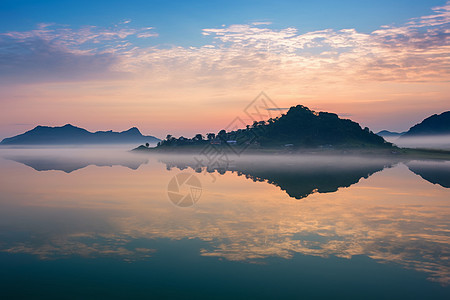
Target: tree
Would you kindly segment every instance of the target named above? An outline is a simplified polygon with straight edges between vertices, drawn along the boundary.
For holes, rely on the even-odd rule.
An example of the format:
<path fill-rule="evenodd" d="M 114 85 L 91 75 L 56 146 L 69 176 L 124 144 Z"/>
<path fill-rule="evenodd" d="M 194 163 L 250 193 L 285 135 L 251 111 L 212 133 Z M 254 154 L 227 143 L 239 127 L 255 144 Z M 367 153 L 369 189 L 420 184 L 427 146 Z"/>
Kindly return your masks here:
<path fill-rule="evenodd" d="M 193 140 L 198 141 L 202 141 L 203 139 L 203 138 L 202 134 L 196 134 L 194 138 L 193 139 Z"/>
<path fill-rule="evenodd" d="M 212 140 L 215 139 L 215 133 L 207 133 L 207 138 L 208 140 Z"/>
<path fill-rule="evenodd" d="M 172 139 L 172 135 L 168 134 L 166 137 L 167 142 L 168 141 Z"/>
<path fill-rule="evenodd" d="M 222 140 L 227 140 L 227 134 L 225 130 L 220 130 L 218 134 L 218 137 Z"/>

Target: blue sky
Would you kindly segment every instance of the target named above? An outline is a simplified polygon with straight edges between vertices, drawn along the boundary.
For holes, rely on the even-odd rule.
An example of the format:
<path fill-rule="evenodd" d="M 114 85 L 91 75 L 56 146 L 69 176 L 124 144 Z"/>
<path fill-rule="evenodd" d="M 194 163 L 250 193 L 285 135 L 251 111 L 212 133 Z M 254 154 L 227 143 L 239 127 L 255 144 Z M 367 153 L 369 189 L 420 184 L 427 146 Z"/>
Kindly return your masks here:
<path fill-rule="evenodd" d="M 48 23 L 65 24 L 77 27 L 86 25 L 103 26 L 107 27 L 124 20 L 131 20 L 133 25 L 140 27 L 151 26 L 156 28 L 159 37 L 146 42 L 158 44 L 171 44 L 185 46 L 197 46 L 205 43 L 205 38 L 201 36 L 201 30 L 222 25 L 243 24 L 259 21 L 267 21 L 272 22 L 272 28 L 296 27 L 300 33 L 331 28 L 335 29 L 354 28 L 361 32 L 369 32 L 377 29 L 381 25 L 401 24 L 411 18 L 419 17 L 431 12 L 431 7 L 442 5 L 447 1 L 437 0 L 387 0 L 369 1 L 365 0 L 337 1 L 332 0 L 318 1 L 263 1 L 148 1 L 90 1 L 86 0 L 70 1 L 42 1 L 0 0 L 0 30 L 5 31 L 19 30 L 24 31 L 35 28 L 37 23 Z"/>

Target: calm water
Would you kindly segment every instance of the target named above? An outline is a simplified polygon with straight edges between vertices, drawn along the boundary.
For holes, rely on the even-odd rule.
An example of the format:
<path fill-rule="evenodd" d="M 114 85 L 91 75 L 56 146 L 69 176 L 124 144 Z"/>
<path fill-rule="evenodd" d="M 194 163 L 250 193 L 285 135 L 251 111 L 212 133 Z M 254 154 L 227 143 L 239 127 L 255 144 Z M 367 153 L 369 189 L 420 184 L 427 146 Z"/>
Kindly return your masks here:
<path fill-rule="evenodd" d="M 199 170 L 193 157 L 149 156 L 134 155 L 116 150 L 96 151 L 79 149 L 39 150 L 0 150 L 0 289 L 2 299 L 28 298 L 33 299 L 127 299 L 131 298 L 236 299 L 268 298 L 273 299 L 450 299 L 450 162 L 398 161 L 349 157 L 304 156 L 300 157 L 240 157 L 221 165 Z"/>

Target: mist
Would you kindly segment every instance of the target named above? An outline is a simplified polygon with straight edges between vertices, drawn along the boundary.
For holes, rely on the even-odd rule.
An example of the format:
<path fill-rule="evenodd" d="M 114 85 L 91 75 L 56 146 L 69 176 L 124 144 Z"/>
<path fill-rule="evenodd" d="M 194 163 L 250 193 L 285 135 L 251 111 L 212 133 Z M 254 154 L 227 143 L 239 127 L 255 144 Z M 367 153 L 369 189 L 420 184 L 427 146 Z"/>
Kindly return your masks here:
<path fill-rule="evenodd" d="M 407 137 L 384 137 L 386 141 L 390 142 L 400 147 L 415 148 L 435 149 L 450 150 L 450 135 L 437 135 L 435 136 L 429 136 Z"/>

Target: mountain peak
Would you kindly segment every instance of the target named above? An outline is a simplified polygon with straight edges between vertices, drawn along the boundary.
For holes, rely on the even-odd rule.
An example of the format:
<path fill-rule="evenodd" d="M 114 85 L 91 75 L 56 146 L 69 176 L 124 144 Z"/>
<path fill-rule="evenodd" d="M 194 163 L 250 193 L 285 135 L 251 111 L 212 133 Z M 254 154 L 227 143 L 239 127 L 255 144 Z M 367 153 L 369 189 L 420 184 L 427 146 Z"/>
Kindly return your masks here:
<path fill-rule="evenodd" d="M 136 127 L 131 127 L 131 128 L 127 130 L 122 132 L 123 133 L 131 134 L 142 135 L 138 128 Z"/>

